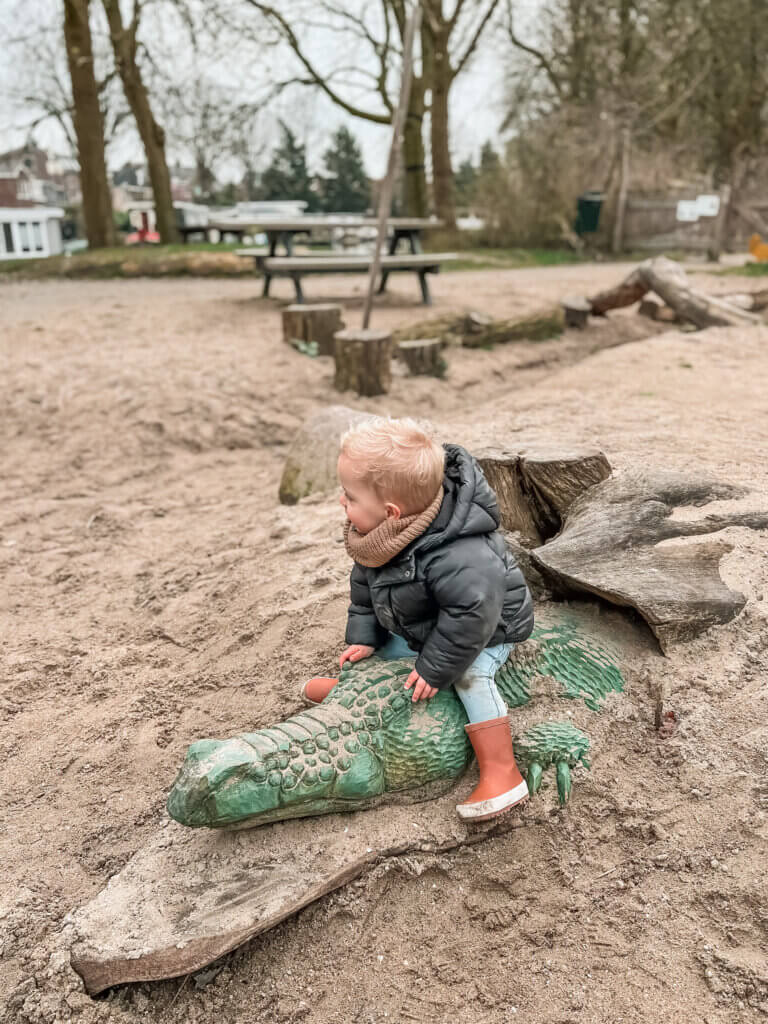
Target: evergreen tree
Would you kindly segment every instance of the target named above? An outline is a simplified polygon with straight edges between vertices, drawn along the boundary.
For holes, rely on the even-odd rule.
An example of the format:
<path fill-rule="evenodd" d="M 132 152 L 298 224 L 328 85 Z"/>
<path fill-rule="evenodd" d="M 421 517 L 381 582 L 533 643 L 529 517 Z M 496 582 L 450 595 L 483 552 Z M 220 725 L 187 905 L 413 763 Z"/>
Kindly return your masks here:
<path fill-rule="evenodd" d="M 472 162 L 471 158 L 467 158 L 460 165 L 454 176 L 454 188 L 457 207 L 467 207 L 471 205 L 474 199 L 475 193 L 475 187 L 478 175 L 478 171 Z"/>
<path fill-rule="evenodd" d="M 327 212 L 344 212 L 361 213 L 366 211 L 370 204 L 370 187 L 364 167 L 361 150 L 354 136 L 343 124 L 333 135 L 331 146 L 325 151 L 324 158 L 326 174 L 322 181 L 322 197 L 323 209 Z"/>
<path fill-rule="evenodd" d="M 306 162 L 305 146 L 299 144 L 297 138 L 287 125 L 281 121 L 282 141 L 273 152 L 270 164 L 261 177 L 260 198 L 267 200 L 303 200 L 307 202 L 309 211 L 316 207 L 316 198 L 311 189 L 311 181 Z"/>

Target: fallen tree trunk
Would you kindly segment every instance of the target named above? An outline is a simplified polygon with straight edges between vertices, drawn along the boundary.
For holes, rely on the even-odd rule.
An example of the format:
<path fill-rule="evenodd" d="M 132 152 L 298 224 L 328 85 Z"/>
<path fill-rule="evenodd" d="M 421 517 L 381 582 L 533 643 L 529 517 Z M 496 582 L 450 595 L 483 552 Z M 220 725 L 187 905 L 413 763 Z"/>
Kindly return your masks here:
<path fill-rule="evenodd" d="M 426 338 L 437 338 L 447 343 L 460 344 L 466 347 L 483 347 L 496 344 L 527 340 L 538 341 L 558 336 L 564 330 L 564 313 L 560 307 L 550 307 L 532 314 L 504 320 L 495 320 L 478 313 L 451 315 L 420 322 L 412 326 L 399 329 L 393 333 L 393 342 L 397 344 L 402 341 Z"/>
<path fill-rule="evenodd" d="M 634 304 L 644 298 L 649 291 L 653 292 L 682 319 L 700 328 L 715 326 L 727 326 L 755 322 L 759 319 L 739 305 L 728 301 L 726 297 L 714 297 L 692 288 L 683 268 L 675 262 L 664 257 L 659 257 L 642 262 L 619 286 L 588 299 L 593 315 L 604 315 L 608 310 Z"/>

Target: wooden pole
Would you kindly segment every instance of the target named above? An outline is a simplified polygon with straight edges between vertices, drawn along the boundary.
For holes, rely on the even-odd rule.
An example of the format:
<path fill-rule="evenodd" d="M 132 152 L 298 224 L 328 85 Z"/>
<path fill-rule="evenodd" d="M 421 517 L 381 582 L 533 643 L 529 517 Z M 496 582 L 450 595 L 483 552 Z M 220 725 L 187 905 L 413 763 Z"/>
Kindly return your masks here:
<path fill-rule="evenodd" d="M 723 248 L 731 198 L 731 184 L 724 184 L 719 191 L 720 201 L 719 211 L 713 224 L 712 240 L 708 248 L 707 255 L 709 261 L 718 262 Z"/>
<path fill-rule="evenodd" d="M 374 292 L 381 265 L 381 250 L 386 241 L 387 231 L 387 221 L 390 215 L 396 165 L 406 118 L 412 76 L 414 39 L 421 20 L 421 2 L 416 2 L 408 18 L 405 35 L 403 57 L 403 67 L 399 100 L 393 123 L 392 137 L 386 174 L 382 182 L 379 204 L 377 237 L 373 260 L 371 265 L 362 323 L 363 330 L 369 327 Z"/>
<path fill-rule="evenodd" d="M 630 167 L 630 147 L 631 141 L 629 129 L 625 127 L 622 132 L 620 181 L 612 244 L 612 252 L 617 253 L 622 251 L 624 240 L 624 227 L 629 185 Z"/>

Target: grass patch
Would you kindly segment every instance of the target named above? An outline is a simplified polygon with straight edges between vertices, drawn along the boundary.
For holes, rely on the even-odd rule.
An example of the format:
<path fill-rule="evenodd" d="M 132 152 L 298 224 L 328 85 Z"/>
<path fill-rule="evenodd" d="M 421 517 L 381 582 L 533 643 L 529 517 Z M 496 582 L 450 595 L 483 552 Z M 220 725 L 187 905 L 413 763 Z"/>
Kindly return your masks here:
<path fill-rule="evenodd" d="M 188 244 L 129 246 L 85 251 L 43 259 L 23 259 L 0 261 L 0 279 L 89 278 L 100 279 L 146 277 L 218 276 L 236 277 L 254 274 L 253 261 L 238 258 L 234 253 L 242 244 L 216 244 L 201 242 Z M 579 255 L 569 250 L 505 248 L 479 248 L 460 251 L 459 259 L 444 266 L 445 271 L 505 269 L 561 265 L 585 262 Z M 312 252 L 316 253 L 320 246 L 312 246 Z"/>
<path fill-rule="evenodd" d="M 504 248 L 478 248 L 460 251 L 458 259 L 445 264 L 444 271 L 456 271 L 498 269 L 512 269 L 573 264 L 587 261 L 571 250 Z"/>
<path fill-rule="evenodd" d="M 757 277 L 763 277 L 768 276 L 768 262 L 755 262 L 753 263 L 748 263 L 738 267 L 733 267 L 720 271 L 720 275 L 735 275 Z"/>
<path fill-rule="evenodd" d="M 253 263 L 234 256 L 234 250 L 242 246 L 234 244 L 214 244 L 201 242 L 188 244 L 129 246 L 84 251 L 41 259 L 23 259 L 0 261 L 0 277 L 35 279 L 57 277 L 70 278 L 95 278 L 99 279 L 147 276 L 234 276 L 253 273 Z"/>

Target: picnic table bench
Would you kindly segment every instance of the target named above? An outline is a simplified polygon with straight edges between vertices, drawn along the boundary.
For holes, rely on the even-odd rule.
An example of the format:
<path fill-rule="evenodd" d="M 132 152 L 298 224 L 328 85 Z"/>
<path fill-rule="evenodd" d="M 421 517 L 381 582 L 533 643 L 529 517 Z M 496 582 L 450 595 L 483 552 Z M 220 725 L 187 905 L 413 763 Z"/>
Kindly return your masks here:
<path fill-rule="evenodd" d="M 240 249 L 235 251 L 238 257 L 253 259 L 264 277 L 263 296 L 268 296 L 272 278 L 279 276 L 289 277 L 293 280 L 298 304 L 305 302 L 300 279 L 309 274 L 361 273 L 370 270 L 373 256 L 363 255 L 318 257 L 314 256 L 280 257 L 269 256 L 257 249 Z M 378 293 L 385 292 L 389 274 L 397 272 L 412 272 L 418 275 L 424 304 L 431 305 L 431 298 L 427 277 L 429 273 L 439 273 L 441 264 L 458 258 L 455 253 L 413 253 L 381 256 L 381 277 Z"/>

